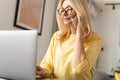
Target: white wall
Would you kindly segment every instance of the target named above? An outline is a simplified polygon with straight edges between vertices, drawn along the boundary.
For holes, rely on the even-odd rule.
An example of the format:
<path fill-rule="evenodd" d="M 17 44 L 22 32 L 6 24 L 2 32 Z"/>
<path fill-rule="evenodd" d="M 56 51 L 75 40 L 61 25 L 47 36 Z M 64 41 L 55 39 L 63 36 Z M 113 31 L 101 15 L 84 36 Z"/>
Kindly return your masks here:
<path fill-rule="evenodd" d="M 38 48 L 37 59 L 37 63 L 41 63 L 40 62 L 43 56 L 46 52 L 46 50 L 49 44 L 50 39 L 52 35 L 52 31 L 54 24 L 55 20 L 54 22 L 55 16 L 56 0 L 46 0 L 45 7 L 43 26 L 42 34 L 43 35 L 39 36 L 38 41 Z M 17 0 L 0 0 L 0 30 L 13 30 L 20 29 L 13 26 L 14 20 L 15 11 L 16 3 Z"/>
<path fill-rule="evenodd" d="M 13 26 L 14 16 L 14 11 L 15 13 L 14 9 L 15 11 L 16 1 L 18 0 L 1 0 L 0 3 L 0 30 L 13 29 L 14 29 Z"/>
<path fill-rule="evenodd" d="M 109 74 L 113 74 L 113 72 L 111 72 L 112 68 L 117 66 L 118 62 L 118 61 L 120 58 L 120 37 L 119 39 L 120 35 L 120 7 L 116 6 L 116 10 L 112 10 L 112 7 L 108 7 L 104 9 L 103 8 L 103 12 L 101 12 L 99 17 L 97 17 L 97 19 L 92 21 L 94 26 L 95 31 L 97 31 L 103 38 L 104 42 L 103 46 L 104 50 L 102 52 L 101 50 L 100 56 L 98 62 L 98 68 L 108 73 Z"/>

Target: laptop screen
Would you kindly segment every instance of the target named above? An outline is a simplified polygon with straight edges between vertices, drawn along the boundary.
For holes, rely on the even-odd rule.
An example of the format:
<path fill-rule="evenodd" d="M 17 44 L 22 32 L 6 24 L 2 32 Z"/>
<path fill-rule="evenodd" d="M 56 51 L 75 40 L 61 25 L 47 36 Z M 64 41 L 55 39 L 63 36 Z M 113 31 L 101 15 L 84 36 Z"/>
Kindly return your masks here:
<path fill-rule="evenodd" d="M 5 78 L 15 80 L 35 80 L 36 63 L 37 46 L 37 31 L 35 30 L 9 30 L 7 31 L 0 31 L 0 76 L 1 78 Z"/>

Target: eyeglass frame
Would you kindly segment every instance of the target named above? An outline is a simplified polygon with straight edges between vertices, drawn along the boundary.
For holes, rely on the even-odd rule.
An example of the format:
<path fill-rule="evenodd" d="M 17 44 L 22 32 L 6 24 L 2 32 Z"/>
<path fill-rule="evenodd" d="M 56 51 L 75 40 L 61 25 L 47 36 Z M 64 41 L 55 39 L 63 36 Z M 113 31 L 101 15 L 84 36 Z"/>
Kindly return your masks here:
<path fill-rule="evenodd" d="M 74 9 L 72 7 L 69 6 L 65 8 L 59 8 L 59 9 L 57 9 L 57 11 L 59 15 L 64 15 L 65 13 L 68 14 L 68 15 L 71 14 L 72 10 Z M 60 10 L 62 11 L 63 10 L 64 10 L 63 13 L 62 12 L 60 12 Z M 62 10 L 61 9 L 62 9 Z M 69 12 L 70 11 L 70 12 Z"/>

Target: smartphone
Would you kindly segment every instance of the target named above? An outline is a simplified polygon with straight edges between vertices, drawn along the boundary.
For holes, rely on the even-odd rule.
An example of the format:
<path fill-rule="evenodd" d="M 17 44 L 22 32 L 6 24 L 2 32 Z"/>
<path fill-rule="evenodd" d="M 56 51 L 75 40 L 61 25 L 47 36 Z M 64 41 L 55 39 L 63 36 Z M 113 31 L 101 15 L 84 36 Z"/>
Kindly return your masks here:
<path fill-rule="evenodd" d="M 72 20 L 74 27 L 77 27 L 78 21 L 77 16 L 75 16 Z"/>

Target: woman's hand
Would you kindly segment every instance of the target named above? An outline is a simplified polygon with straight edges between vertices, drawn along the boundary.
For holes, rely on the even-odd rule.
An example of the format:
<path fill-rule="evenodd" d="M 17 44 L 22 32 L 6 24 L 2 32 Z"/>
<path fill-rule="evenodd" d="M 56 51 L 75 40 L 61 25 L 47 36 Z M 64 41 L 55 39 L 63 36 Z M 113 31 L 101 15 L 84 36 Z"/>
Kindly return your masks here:
<path fill-rule="evenodd" d="M 82 18 L 78 17 L 78 24 L 76 30 L 76 37 L 74 50 L 72 60 L 72 66 L 75 67 L 83 61 L 86 57 L 84 47 L 84 38 L 83 40 L 84 28 L 83 30 L 84 26 L 83 22 L 84 23 L 83 21 L 85 21 L 80 19 Z"/>
<path fill-rule="evenodd" d="M 49 74 L 47 70 L 37 65 L 36 66 L 36 78 L 50 77 L 49 76 Z"/>
<path fill-rule="evenodd" d="M 77 16 L 78 18 L 78 22 L 76 30 L 76 37 L 81 38 L 82 38 L 83 34 L 84 36 L 84 31 L 86 27 L 85 25 L 85 21 L 84 17 Z"/>

